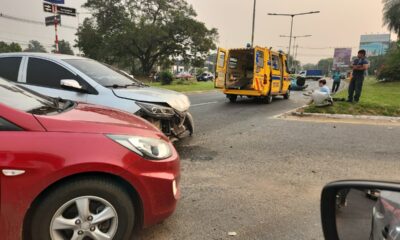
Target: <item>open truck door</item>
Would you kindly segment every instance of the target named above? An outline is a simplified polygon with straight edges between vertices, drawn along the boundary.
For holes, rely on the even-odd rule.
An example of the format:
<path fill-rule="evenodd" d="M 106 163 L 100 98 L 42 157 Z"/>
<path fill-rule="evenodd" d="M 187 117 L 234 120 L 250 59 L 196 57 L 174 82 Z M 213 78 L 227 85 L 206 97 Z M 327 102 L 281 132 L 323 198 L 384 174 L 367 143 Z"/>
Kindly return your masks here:
<path fill-rule="evenodd" d="M 283 78 L 282 71 L 283 66 L 282 59 L 278 53 L 272 52 L 271 53 L 271 73 L 272 71 L 271 78 L 271 94 L 276 95 L 280 93 L 282 88 Z"/>
<path fill-rule="evenodd" d="M 256 47 L 254 50 L 254 69 L 253 84 L 253 88 L 259 92 L 263 92 L 264 86 L 267 85 L 266 72 L 265 67 L 266 69 L 265 62 L 265 50 L 262 48 Z"/>
<path fill-rule="evenodd" d="M 225 87 L 226 73 L 227 68 L 228 52 L 227 50 L 220 48 L 218 48 L 217 59 L 216 70 L 215 74 L 216 74 L 214 85 L 215 88 L 223 88 Z"/>
<path fill-rule="evenodd" d="M 283 65 L 282 74 L 283 80 L 281 88 L 281 93 L 282 93 L 286 94 L 290 89 L 291 81 L 290 76 L 290 72 L 288 64 L 287 58 L 285 55 L 281 55 Z"/>

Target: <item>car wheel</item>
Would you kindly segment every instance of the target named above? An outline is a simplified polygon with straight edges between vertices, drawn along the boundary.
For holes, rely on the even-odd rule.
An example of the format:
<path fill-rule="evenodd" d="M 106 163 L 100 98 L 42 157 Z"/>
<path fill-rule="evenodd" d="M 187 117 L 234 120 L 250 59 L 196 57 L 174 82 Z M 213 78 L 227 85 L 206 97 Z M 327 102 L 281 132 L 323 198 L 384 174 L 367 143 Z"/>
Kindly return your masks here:
<path fill-rule="evenodd" d="M 37 240 L 80 239 L 89 239 L 93 240 L 102 239 L 130 239 L 134 229 L 135 210 L 131 199 L 127 192 L 119 185 L 107 179 L 102 179 L 85 179 L 75 180 L 64 184 L 48 194 L 39 202 L 33 212 L 30 224 L 28 239 Z"/>
<path fill-rule="evenodd" d="M 227 95 L 227 97 L 231 103 L 235 103 L 237 101 L 237 97 L 239 96 L 235 95 Z"/>
<path fill-rule="evenodd" d="M 289 88 L 284 96 L 284 99 L 288 100 L 289 98 L 290 100 L 290 95 L 291 93 Z"/>

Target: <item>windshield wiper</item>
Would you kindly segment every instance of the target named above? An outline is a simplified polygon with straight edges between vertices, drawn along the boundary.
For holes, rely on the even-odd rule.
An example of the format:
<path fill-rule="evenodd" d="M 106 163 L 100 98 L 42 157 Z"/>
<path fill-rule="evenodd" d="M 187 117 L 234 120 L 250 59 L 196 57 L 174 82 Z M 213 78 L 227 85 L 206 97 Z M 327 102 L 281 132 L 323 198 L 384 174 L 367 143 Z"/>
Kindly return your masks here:
<path fill-rule="evenodd" d="M 116 84 L 110 85 L 105 86 L 105 87 L 110 88 L 116 88 L 114 89 L 121 88 L 136 87 L 144 87 L 148 85 L 136 83 L 131 83 L 133 84 L 120 85 Z"/>

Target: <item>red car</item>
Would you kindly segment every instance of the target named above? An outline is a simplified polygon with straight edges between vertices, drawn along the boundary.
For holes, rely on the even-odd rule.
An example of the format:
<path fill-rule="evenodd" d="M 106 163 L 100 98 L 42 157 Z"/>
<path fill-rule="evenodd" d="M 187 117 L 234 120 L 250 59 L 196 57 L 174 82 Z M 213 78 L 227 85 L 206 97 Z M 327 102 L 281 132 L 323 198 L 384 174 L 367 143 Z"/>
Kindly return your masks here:
<path fill-rule="evenodd" d="M 149 123 L 133 115 L 106 108 L 57 99 L 46 98 L 17 86 L 0 78 L 0 238 L 6 240 L 27 239 L 31 240 L 68 239 L 115 239 L 120 240 L 131 239 L 137 227 L 145 227 L 161 221 L 169 216 L 174 211 L 179 194 L 178 184 L 179 178 L 179 158 L 173 146 L 163 134 Z"/>

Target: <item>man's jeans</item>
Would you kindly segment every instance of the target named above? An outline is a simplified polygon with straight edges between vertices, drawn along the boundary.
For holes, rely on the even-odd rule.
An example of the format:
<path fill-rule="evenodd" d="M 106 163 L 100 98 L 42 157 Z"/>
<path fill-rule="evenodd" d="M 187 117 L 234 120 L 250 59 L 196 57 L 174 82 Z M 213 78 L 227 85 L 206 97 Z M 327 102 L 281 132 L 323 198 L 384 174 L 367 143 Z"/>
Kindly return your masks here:
<path fill-rule="evenodd" d="M 349 101 L 353 101 L 353 100 L 357 102 L 359 101 L 362 91 L 364 77 L 353 77 L 353 78 L 350 83 L 348 92 L 349 94 L 348 99 Z"/>
<path fill-rule="evenodd" d="M 341 84 L 340 80 L 339 82 L 335 81 L 333 82 L 332 93 L 336 93 L 339 89 Z"/>

